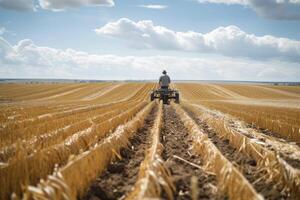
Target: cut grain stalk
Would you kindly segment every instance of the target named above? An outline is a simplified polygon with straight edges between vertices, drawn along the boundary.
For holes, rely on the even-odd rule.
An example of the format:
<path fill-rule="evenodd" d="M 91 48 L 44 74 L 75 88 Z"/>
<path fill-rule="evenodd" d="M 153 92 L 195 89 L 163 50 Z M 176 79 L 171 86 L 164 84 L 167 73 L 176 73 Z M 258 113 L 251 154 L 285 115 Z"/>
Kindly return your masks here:
<path fill-rule="evenodd" d="M 135 185 L 132 191 L 127 195 L 126 199 L 129 200 L 157 199 L 160 199 L 163 189 L 169 198 L 167 199 L 173 199 L 173 192 L 175 191 L 175 187 L 173 184 L 169 170 L 165 167 L 165 163 L 161 157 L 161 153 L 163 148 L 162 144 L 160 142 L 160 134 L 162 123 L 162 103 L 160 103 L 159 108 L 151 133 L 152 142 L 150 147 L 147 152 L 144 160 L 141 164 L 139 172 L 138 180 Z"/>
<path fill-rule="evenodd" d="M 0 199 L 6 199 L 14 191 L 18 196 L 21 191 L 21 185 L 36 184 L 40 178 L 44 178 L 53 171 L 55 164 L 64 165 L 72 154 L 79 154 L 81 150 L 85 150 L 92 146 L 107 135 L 121 124 L 129 120 L 146 105 L 145 101 L 141 103 L 121 114 L 108 119 L 99 124 L 95 124 L 90 127 L 71 136 L 66 140 L 58 144 L 42 150 L 22 159 L 18 160 L 18 162 L 11 163 L 7 166 L 0 169 L 0 183 L 1 187 L 0 194 Z"/>
<path fill-rule="evenodd" d="M 292 197 L 296 198 L 300 196 L 300 170 L 296 169 L 291 166 L 286 162 L 278 155 L 274 152 L 269 150 L 255 139 L 248 138 L 248 137 L 233 129 L 225 118 L 219 118 L 217 121 L 214 116 L 206 112 L 199 110 L 199 107 L 192 106 L 186 104 L 185 107 L 192 111 L 195 114 L 207 123 L 211 127 L 212 127 L 221 138 L 225 138 L 229 140 L 230 144 L 243 153 L 254 159 L 257 163 L 259 168 L 267 172 L 264 178 L 267 183 L 271 181 L 278 184 L 282 190 L 286 190 Z"/>
<path fill-rule="evenodd" d="M 58 200 L 69 199 L 75 199 L 82 196 L 92 181 L 96 179 L 107 167 L 112 161 L 116 159 L 116 153 L 119 154 L 120 149 L 123 147 L 128 147 L 129 143 L 129 138 L 132 138 L 138 128 L 142 127 L 145 119 L 153 108 L 154 103 L 150 103 L 137 114 L 134 118 L 123 125 L 120 125 L 111 135 L 95 145 L 88 150 L 82 153 L 71 160 L 64 166 L 56 170 L 52 175 L 48 177 L 46 181 L 42 181 L 37 187 L 28 187 L 23 196 L 26 199 L 54 199 Z M 58 179 L 61 184 L 56 184 Z M 84 177 L 82 173 L 82 172 L 84 172 Z"/>
<path fill-rule="evenodd" d="M 234 200 L 251 199 L 255 200 L 259 199 L 263 199 L 263 197 L 257 193 L 251 184 L 247 180 L 234 166 L 231 162 L 227 160 L 217 148 L 210 140 L 207 136 L 198 126 L 192 118 L 178 105 L 172 104 L 185 126 L 189 131 L 193 140 L 193 147 L 194 151 L 200 155 L 205 162 L 206 169 L 216 174 L 217 179 L 220 191 L 222 192 L 230 198 Z"/>

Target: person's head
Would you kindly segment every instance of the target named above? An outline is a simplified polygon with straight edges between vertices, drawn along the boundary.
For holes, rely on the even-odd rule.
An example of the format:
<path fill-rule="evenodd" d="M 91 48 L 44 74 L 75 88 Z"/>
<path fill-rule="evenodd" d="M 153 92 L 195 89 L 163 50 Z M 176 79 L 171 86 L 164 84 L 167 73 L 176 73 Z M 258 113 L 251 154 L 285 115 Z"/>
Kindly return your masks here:
<path fill-rule="evenodd" d="M 162 74 L 165 74 L 163 75 L 167 74 L 166 70 L 163 70 Z"/>

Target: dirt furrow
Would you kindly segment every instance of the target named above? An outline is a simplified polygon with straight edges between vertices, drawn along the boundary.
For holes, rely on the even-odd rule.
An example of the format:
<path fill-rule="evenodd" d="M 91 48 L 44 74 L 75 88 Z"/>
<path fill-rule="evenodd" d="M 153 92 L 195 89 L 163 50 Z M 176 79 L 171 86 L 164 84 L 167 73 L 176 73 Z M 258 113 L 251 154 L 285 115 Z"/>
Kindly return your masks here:
<path fill-rule="evenodd" d="M 197 123 L 202 130 L 207 134 L 210 139 L 214 144 L 222 153 L 226 158 L 234 164 L 236 168 L 240 170 L 240 171 L 253 186 L 257 192 L 263 195 L 265 199 L 291 199 L 285 192 L 280 190 L 277 186 L 275 182 L 268 181 L 263 178 L 266 177 L 266 171 L 257 167 L 257 164 L 255 160 L 242 153 L 237 149 L 230 145 L 229 140 L 224 138 L 220 138 L 217 133 L 202 120 L 196 117 L 193 113 L 188 110 L 186 110 L 189 114 Z"/>
<path fill-rule="evenodd" d="M 162 129 L 161 137 L 161 141 L 164 147 L 164 150 L 162 154 L 163 159 L 166 160 L 166 166 L 170 169 L 176 189 L 174 196 L 175 199 L 192 199 L 192 194 L 196 195 L 198 199 L 223 199 L 217 195 L 216 184 L 216 177 L 207 173 L 201 169 L 195 167 L 173 156 L 177 156 L 195 164 L 201 166 L 202 163 L 200 157 L 193 155 L 190 149 L 192 143 L 189 139 L 188 134 L 188 130 L 184 126 L 180 119 L 175 112 L 175 111 L 171 106 L 165 105 L 164 108 L 164 121 Z M 198 183 L 196 188 L 192 192 L 191 185 L 191 181 L 192 177 L 196 177 Z"/>
<path fill-rule="evenodd" d="M 121 148 L 120 155 L 122 158 L 110 164 L 105 172 L 91 185 L 86 194 L 82 199 L 85 200 L 112 200 L 121 198 L 131 190 L 137 180 L 140 164 L 144 160 L 145 152 L 149 145 L 149 135 L 154 122 L 157 111 L 157 107 L 155 107 L 145 121 L 143 128 L 139 129 L 133 138 L 130 139 L 130 144 L 129 148 Z"/>
<path fill-rule="evenodd" d="M 223 123 L 228 128 L 246 137 L 260 142 L 260 145 L 265 149 L 276 153 L 290 165 L 295 168 L 300 169 L 300 152 L 299 145 L 295 142 L 290 142 L 286 139 L 280 138 L 277 133 L 273 132 L 269 130 L 260 128 L 253 124 L 249 124 L 236 118 L 216 110 L 211 110 L 204 107 L 200 105 L 192 104 L 201 110 L 200 112 L 202 112 L 212 116 L 216 121 Z"/>

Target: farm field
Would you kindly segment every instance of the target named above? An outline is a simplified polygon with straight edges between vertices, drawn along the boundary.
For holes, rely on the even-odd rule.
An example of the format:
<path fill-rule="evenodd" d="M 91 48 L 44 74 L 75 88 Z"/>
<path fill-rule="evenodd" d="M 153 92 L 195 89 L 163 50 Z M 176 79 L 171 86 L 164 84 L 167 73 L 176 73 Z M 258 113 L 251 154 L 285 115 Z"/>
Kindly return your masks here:
<path fill-rule="evenodd" d="M 103 82 L 105 83 L 17 84 L 0 84 L 0 199 L 78 199 L 93 200 L 133 199 L 300 199 L 300 86 L 277 86 L 258 84 L 236 84 L 176 83 L 171 86 L 179 90 L 181 101 L 179 105 L 172 102 L 167 106 L 157 101 L 150 102 L 149 93 L 158 86 L 154 83 Z"/>

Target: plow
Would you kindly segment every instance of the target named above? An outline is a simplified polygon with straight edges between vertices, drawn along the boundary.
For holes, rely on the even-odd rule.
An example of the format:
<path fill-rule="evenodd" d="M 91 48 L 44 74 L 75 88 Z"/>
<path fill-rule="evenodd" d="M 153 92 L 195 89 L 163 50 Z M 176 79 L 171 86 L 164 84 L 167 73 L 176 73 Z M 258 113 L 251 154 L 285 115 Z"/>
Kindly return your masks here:
<path fill-rule="evenodd" d="M 163 101 L 163 104 L 169 104 L 171 100 L 175 100 L 173 101 L 178 104 L 180 103 L 180 99 L 178 90 L 174 89 L 166 88 L 159 88 L 161 89 L 152 90 L 150 96 L 150 100 L 153 101 L 156 99 Z"/>

